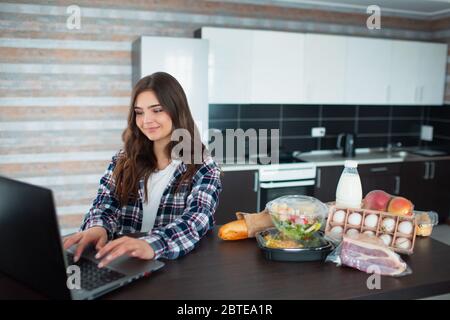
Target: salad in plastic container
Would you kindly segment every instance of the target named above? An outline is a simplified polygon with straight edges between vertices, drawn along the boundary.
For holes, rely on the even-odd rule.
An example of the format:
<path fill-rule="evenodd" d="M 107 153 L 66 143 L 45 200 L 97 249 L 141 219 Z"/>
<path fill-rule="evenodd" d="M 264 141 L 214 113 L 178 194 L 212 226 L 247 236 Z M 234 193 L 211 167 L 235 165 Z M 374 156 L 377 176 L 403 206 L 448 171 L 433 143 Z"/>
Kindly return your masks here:
<path fill-rule="evenodd" d="M 323 203 L 315 198 L 301 195 L 288 195 L 286 196 L 282 196 L 267 203 L 266 208 L 271 216 L 273 223 L 279 231 L 287 237 L 296 240 L 306 240 L 312 237 L 312 235 L 320 229 L 323 224 L 328 213 L 328 207 Z"/>

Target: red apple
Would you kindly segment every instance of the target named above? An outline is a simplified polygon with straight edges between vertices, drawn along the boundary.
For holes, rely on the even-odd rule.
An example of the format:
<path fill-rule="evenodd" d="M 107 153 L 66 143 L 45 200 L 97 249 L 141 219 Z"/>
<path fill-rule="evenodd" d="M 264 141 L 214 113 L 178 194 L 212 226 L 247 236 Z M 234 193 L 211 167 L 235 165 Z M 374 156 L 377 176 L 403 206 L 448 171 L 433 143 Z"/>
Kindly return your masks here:
<path fill-rule="evenodd" d="M 373 190 L 368 193 L 365 197 L 363 201 L 363 208 L 368 209 L 382 211 L 386 211 L 388 204 L 391 199 L 391 195 L 386 192 L 382 190 Z"/>
<path fill-rule="evenodd" d="M 403 197 L 393 197 L 389 203 L 388 208 L 388 212 L 398 215 L 403 216 L 412 216 L 414 207 L 411 201 Z"/>

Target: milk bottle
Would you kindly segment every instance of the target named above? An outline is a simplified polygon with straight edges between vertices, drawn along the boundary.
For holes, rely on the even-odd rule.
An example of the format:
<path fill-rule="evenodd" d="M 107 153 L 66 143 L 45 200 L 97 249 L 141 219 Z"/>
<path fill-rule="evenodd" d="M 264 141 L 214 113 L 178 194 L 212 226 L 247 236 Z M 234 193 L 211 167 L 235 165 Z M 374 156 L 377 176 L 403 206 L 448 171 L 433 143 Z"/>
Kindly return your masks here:
<path fill-rule="evenodd" d="M 361 181 L 357 169 L 358 162 L 351 160 L 346 160 L 344 169 L 339 180 L 336 192 L 336 206 L 340 207 L 351 208 L 360 208 L 362 200 L 362 190 Z"/>

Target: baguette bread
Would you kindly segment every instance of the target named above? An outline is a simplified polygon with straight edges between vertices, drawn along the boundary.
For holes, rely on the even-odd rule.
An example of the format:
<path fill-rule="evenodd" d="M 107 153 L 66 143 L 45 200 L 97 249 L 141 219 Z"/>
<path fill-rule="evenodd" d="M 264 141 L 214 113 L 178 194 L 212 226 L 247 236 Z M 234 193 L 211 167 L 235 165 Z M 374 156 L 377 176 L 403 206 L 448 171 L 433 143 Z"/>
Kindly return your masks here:
<path fill-rule="evenodd" d="M 237 240 L 255 237 L 256 233 L 257 233 L 268 228 L 273 227 L 273 224 L 269 214 L 266 210 L 258 213 L 254 213 L 236 212 L 236 216 L 237 220 L 233 221 L 222 226 L 219 230 L 219 237 L 224 240 Z"/>
<path fill-rule="evenodd" d="M 242 220 L 236 220 L 228 223 L 220 227 L 219 232 L 219 237 L 224 240 L 237 240 L 244 239 L 248 238 L 248 231 L 246 222 L 243 218 Z"/>

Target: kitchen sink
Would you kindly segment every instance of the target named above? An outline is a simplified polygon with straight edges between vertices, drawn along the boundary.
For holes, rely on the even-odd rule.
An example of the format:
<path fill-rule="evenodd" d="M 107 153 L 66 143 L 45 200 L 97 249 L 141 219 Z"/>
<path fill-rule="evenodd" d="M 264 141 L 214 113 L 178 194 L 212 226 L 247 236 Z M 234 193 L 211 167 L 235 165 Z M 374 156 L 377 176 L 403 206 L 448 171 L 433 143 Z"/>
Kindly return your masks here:
<path fill-rule="evenodd" d="M 398 161 L 402 161 L 408 155 L 408 151 L 393 151 L 390 152 L 386 151 L 379 151 L 360 153 L 356 153 L 355 157 L 349 158 L 342 157 L 342 153 L 316 154 L 303 155 L 299 156 L 299 159 L 310 162 L 327 162 L 331 161 L 333 162 L 337 161 L 352 160 L 361 161 L 361 163 L 368 163 L 377 162 L 384 159 L 388 159 Z"/>

